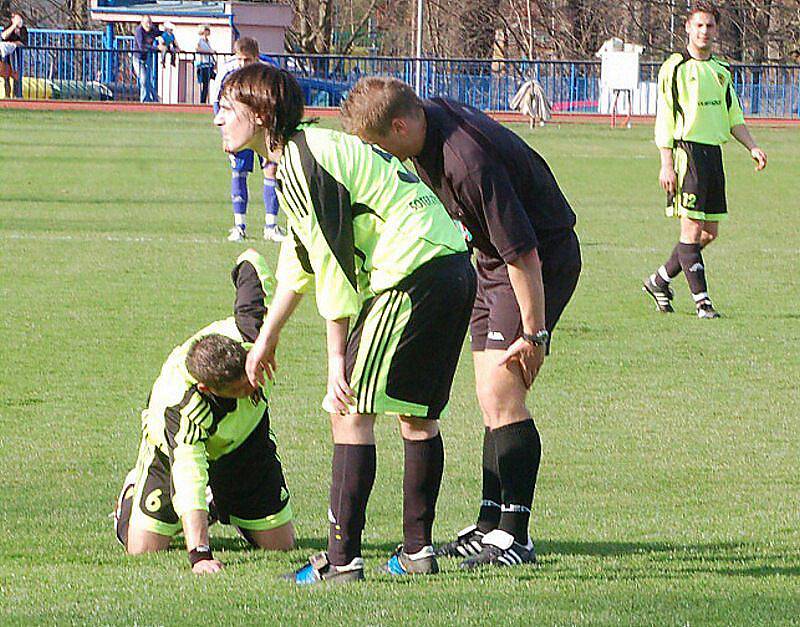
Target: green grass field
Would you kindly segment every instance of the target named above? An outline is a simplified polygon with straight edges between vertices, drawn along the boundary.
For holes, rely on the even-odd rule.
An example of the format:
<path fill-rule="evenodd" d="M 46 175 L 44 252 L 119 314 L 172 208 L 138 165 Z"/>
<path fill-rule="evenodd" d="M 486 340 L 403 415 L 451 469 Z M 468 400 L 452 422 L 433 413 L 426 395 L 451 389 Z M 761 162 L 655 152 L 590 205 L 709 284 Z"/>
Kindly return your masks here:
<path fill-rule="evenodd" d="M 756 176 L 744 150 L 732 144 L 725 150 L 732 216 L 706 257 L 712 294 L 725 319 L 697 321 L 684 280 L 677 281 L 677 314 L 660 316 L 640 291 L 640 279 L 662 262 L 677 237 L 677 224 L 662 217 L 656 154 L 648 127 L 624 131 L 598 126 L 552 126 L 523 134 L 549 161 L 578 214 L 585 268 L 577 294 L 562 320 L 550 356 L 529 400 L 545 446 L 531 531 L 541 559 L 538 567 L 464 574 L 449 560 L 433 578 L 398 581 L 375 575 L 362 585 L 301 591 L 275 579 L 325 544 L 330 452 L 327 419 L 319 408 L 324 388 L 324 328 L 309 298 L 281 338 L 279 381 L 273 399 L 273 422 L 293 498 L 300 547 L 290 554 L 270 555 L 247 551 L 231 530 L 214 527 L 212 544 L 227 568 L 220 576 L 199 578 L 189 573 L 184 551 L 127 559 L 114 541 L 108 516 L 125 473 L 136 459 L 141 405 L 169 350 L 207 322 L 229 315 L 233 296 L 228 270 L 242 246 L 223 241 L 229 225 L 229 170 L 208 117 L 199 115 L 29 112 L 2 110 L 0 125 L 0 623 L 203 624 L 593 624 L 795 624 L 800 622 L 800 437 L 800 314 L 798 264 L 800 129 L 753 129 L 770 156 L 770 167 Z M 447 463 L 434 538 L 444 540 L 472 521 L 477 509 L 481 433 L 466 347 L 444 431 Z M 365 534 L 367 567 L 377 566 L 401 538 L 401 449 L 395 423 L 379 420 L 378 471 Z M 256 176 L 252 178 L 251 225 L 262 221 Z M 274 262 L 276 245 L 255 241 Z"/>

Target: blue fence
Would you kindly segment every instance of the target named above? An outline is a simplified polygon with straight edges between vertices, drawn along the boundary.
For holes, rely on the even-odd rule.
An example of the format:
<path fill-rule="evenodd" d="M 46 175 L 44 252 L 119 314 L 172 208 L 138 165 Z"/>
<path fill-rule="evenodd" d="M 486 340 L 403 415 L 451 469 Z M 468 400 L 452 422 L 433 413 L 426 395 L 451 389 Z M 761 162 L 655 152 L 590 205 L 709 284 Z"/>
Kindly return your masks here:
<path fill-rule="evenodd" d="M 304 90 L 308 104 L 319 106 L 338 106 L 350 88 L 362 75 L 392 75 L 418 87 L 421 97 L 448 96 L 485 110 L 506 111 L 515 92 L 523 81 L 533 76 L 541 83 L 556 112 L 597 112 L 608 98 L 600 86 L 600 63 L 596 61 L 537 61 L 515 60 L 425 59 L 381 57 L 357 57 L 279 54 L 268 58 L 296 76 Z M 139 98 L 138 77 L 132 37 L 114 37 L 108 32 L 31 29 L 29 46 L 22 51 L 23 95 L 32 98 L 135 100 Z M 732 65 L 734 83 L 746 115 L 785 118 L 800 118 L 800 66 L 778 65 Z M 154 55 L 149 70 L 163 103 L 199 103 L 201 91 L 192 53 L 180 53 L 175 65 L 167 64 L 162 68 L 160 57 Z M 641 90 L 636 95 L 635 112 L 650 113 L 655 111 L 655 83 L 659 64 L 643 63 L 641 67 Z M 223 63 L 228 55 L 218 55 L 217 64 Z"/>

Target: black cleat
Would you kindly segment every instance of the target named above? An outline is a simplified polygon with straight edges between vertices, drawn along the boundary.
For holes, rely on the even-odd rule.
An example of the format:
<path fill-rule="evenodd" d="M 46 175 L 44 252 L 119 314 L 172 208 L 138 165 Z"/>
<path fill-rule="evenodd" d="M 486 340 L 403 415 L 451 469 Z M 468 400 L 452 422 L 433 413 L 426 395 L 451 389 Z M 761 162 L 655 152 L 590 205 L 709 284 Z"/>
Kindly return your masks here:
<path fill-rule="evenodd" d="M 715 310 L 710 300 L 704 300 L 697 304 L 697 314 L 698 318 L 703 319 L 713 319 L 720 318 L 721 314 Z"/>
<path fill-rule="evenodd" d="M 364 560 L 360 557 L 356 557 L 346 566 L 336 566 L 330 563 L 326 552 L 321 552 L 310 557 L 308 563 L 296 571 L 282 576 L 282 579 L 291 581 L 298 585 L 313 585 L 323 583 L 346 583 L 364 580 Z"/>
<path fill-rule="evenodd" d="M 484 566 L 511 566 L 536 563 L 536 556 L 532 545 L 528 548 L 515 541 L 512 535 L 499 529 L 486 534 L 483 539 L 483 547 L 481 552 L 461 562 L 460 567 L 469 570 Z"/>
<path fill-rule="evenodd" d="M 674 299 L 674 294 L 672 290 L 669 286 L 663 288 L 659 286 L 649 277 L 643 281 L 642 290 L 651 296 L 654 300 L 656 305 L 657 311 L 664 313 L 672 313 L 675 312 L 670 302 Z"/>
<path fill-rule="evenodd" d="M 409 554 L 405 552 L 402 545 L 400 545 L 386 563 L 381 566 L 380 570 L 384 573 L 395 576 L 400 576 L 426 574 L 437 574 L 439 571 L 435 553 L 432 546 L 427 546 L 415 554 Z"/>
<path fill-rule="evenodd" d="M 480 553 L 483 548 L 481 542 L 485 534 L 474 525 L 472 525 L 459 532 L 456 539 L 450 542 L 440 546 L 436 550 L 436 555 L 442 557 L 459 557 L 466 558 Z"/>

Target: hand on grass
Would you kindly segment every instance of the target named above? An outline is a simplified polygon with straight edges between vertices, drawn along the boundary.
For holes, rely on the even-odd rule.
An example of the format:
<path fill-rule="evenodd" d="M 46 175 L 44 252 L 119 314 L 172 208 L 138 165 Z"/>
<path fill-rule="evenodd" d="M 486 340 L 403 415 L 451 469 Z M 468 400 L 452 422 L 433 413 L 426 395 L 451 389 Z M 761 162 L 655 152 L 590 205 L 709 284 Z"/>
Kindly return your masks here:
<path fill-rule="evenodd" d="M 192 566 L 192 572 L 197 575 L 217 573 L 223 569 L 223 564 L 218 560 L 213 559 L 209 560 L 203 560 L 196 563 Z"/>

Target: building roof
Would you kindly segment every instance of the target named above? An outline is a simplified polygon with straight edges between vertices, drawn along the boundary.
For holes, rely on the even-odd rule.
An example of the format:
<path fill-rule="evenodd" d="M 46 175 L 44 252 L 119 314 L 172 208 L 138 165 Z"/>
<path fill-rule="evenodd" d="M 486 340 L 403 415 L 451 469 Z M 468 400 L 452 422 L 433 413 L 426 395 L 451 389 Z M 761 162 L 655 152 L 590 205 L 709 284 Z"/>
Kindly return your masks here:
<path fill-rule="evenodd" d="M 97 0 L 96 4 L 92 7 L 92 11 L 98 13 L 112 13 L 146 15 L 164 15 L 194 17 L 227 17 L 225 2 L 210 0 Z"/>

